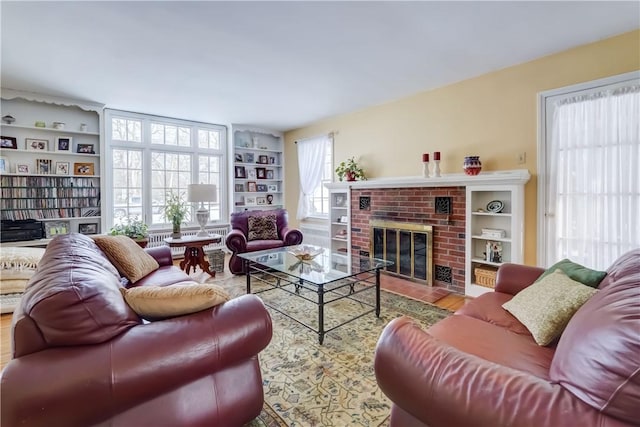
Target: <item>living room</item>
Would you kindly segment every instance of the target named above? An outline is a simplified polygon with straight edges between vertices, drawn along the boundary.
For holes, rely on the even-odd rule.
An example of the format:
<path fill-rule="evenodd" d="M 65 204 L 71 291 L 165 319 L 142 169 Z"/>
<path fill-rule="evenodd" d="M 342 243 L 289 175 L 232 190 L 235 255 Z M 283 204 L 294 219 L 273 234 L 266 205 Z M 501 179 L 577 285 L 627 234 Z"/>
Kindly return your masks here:
<path fill-rule="evenodd" d="M 300 195 L 299 142 L 319 136 L 330 136 L 332 144 L 332 171 L 342 161 L 354 157 L 365 170 L 367 180 L 352 184 L 336 182 L 337 189 L 350 188 L 351 206 L 356 213 L 359 199 L 370 197 L 370 213 L 381 209 L 373 193 L 390 181 L 403 183 L 393 189 L 423 187 L 427 181 L 429 204 L 444 187 L 461 188 L 461 198 L 468 182 L 495 185 L 493 173 L 526 173 L 528 178 L 519 183 L 522 199 L 520 248 L 509 260 L 530 266 L 550 266 L 540 232 L 542 163 L 540 159 L 542 95 L 560 89 L 636 72 L 640 69 L 640 25 L 635 2 L 560 4 L 533 3 L 530 10 L 515 3 L 488 3 L 486 12 L 467 2 L 445 7 L 441 2 L 417 2 L 411 29 L 425 44 L 402 42 L 411 32 L 394 35 L 393 27 L 411 14 L 388 3 L 317 3 L 239 4 L 204 2 L 199 7 L 170 2 L 163 8 L 148 12 L 148 27 L 143 26 L 145 6 L 140 3 L 127 15 L 125 3 L 36 3 L 2 2 L 2 88 L 98 104 L 115 111 L 209 124 L 223 130 L 225 144 L 217 186 L 216 215 L 207 225 L 210 232 L 229 231 L 229 215 L 236 209 L 238 176 L 234 174 L 234 136 L 242 123 L 281 138 L 282 182 L 281 199 L 274 201 L 289 212 L 289 226 L 301 229 L 307 242 L 316 230 L 328 240 L 331 233 L 325 216 L 298 217 Z M 434 267 L 452 267 L 452 283 L 436 279 L 434 285 L 464 295 L 467 283 L 466 237 L 457 237 L 455 261 L 434 253 Z M 147 69 L 135 52 L 146 47 L 157 56 L 170 51 L 188 66 Z M 102 181 L 102 211 L 99 229 L 106 232 L 114 224 L 117 200 L 107 194 L 113 187 Z M 464 235 L 465 208 L 459 214 L 433 216 L 434 224 Z M 102 171 L 109 171 L 108 115 L 104 113 L 98 133 Z M 305 35 L 286 44 L 279 41 L 310 27 L 322 33 L 324 23 L 335 33 L 312 52 L 317 40 Z M 162 17 L 168 28 L 177 16 L 172 42 L 153 43 Z M 505 27 L 490 34 L 471 25 L 459 27 L 475 10 L 488 27 Z M 480 156 L 482 171 L 476 177 L 463 174 L 463 163 L 468 156 Z M 196 38 L 205 65 L 198 68 L 184 56 L 197 56 L 197 51 L 186 47 Z M 443 181 L 459 179 L 442 187 L 434 184 L 435 152 Z M 227 13 L 233 18 L 213 34 L 205 31 Z M 163 236 L 170 231 L 168 222 L 159 219 L 151 231 Z M 544 18 L 573 15 L 571 25 L 554 22 L 546 26 Z M 597 30 L 586 31 L 585 15 L 604 21 Z M 357 13 L 362 14 L 360 35 L 336 29 L 358 28 Z M 228 42 L 234 48 L 227 50 L 205 46 Z M 150 75 L 158 78 L 154 88 L 143 83 Z M 425 154 L 430 158 L 427 178 L 423 175 Z M 103 74 L 113 74 L 120 87 L 107 86 L 113 80 Z M 195 233 L 198 228 L 194 222 L 182 228 Z M 315 15 L 312 25 L 297 17 Z M 436 248 L 443 229 L 434 230 Z M 279 76 L 277 70 L 287 68 L 296 71 Z M 198 14 L 209 19 L 192 25 Z M 223 104 L 230 91 L 235 103 Z M 314 425 L 297 418 L 295 425 Z M 83 34 L 84 43 L 69 40 Z M 301 78 L 307 70 L 316 80 Z M 37 73 L 46 69 L 50 81 Z M 144 195 L 144 201 L 156 202 L 154 197 Z M 149 216 L 158 215 L 149 203 Z M 610 263 L 591 267 L 606 270 Z M 317 79 L 318 73 L 327 75 L 327 81 Z M 74 8 L 81 8 L 86 15 L 75 14 Z M 236 85 L 250 88 L 233 92 Z M 428 26 L 420 24 L 431 14 Z M 423 58 L 412 63 L 405 57 Z M 139 26 L 132 36 L 126 31 Z M 70 69 L 82 71 L 74 77 Z M 580 16 L 581 6 L 589 9 Z"/>

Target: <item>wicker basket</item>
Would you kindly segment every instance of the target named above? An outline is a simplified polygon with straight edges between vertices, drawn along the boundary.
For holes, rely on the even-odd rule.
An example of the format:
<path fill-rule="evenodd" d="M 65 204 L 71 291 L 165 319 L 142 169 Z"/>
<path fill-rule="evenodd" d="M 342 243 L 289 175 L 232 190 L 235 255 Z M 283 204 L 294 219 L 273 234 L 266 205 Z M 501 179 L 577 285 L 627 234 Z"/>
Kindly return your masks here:
<path fill-rule="evenodd" d="M 492 269 L 488 267 L 477 267 L 474 269 L 475 275 L 475 284 L 486 287 L 490 288 L 494 288 L 496 279 L 497 269 Z"/>
<path fill-rule="evenodd" d="M 210 270 L 220 273 L 224 272 L 224 260 L 225 256 L 223 250 L 217 249 L 219 250 L 212 250 L 207 253 L 209 261 L 210 266 Z"/>

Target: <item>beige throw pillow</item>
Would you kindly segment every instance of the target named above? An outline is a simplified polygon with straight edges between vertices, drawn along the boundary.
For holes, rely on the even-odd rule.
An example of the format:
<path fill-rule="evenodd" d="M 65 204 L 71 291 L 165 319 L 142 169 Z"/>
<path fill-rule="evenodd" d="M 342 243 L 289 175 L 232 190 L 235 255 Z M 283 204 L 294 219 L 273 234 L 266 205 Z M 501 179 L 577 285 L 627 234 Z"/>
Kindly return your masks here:
<path fill-rule="evenodd" d="M 185 284 L 162 286 L 143 286 L 126 289 L 121 287 L 121 292 L 128 305 L 141 317 L 148 320 L 155 320 L 183 315 L 200 311 L 220 304 L 229 300 L 229 295 L 222 287 L 212 284 L 199 284 L 193 281 L 192 284 Z"/>
<path fill-rule="evenodd" d="M 121 235 L 113 236 L 100 235 L 91 237 L 106 255 L 122 276 L 126 277 L 131 283 L 135 283 L 160 267 L 157 261 L 129 237 Z"/>
<path fill-rule="evenodd" d="M 276 215 L 266 215 L 264 216 L 250 216 L 248 219 L 248 241 L 259 240 L 277 240 L 278 238 L 276 220 Z"/>
<path fill-rule="evenodd" d="M 546 277 L 524 289 L 517 294 L 509 301 L 501 305 L 515 317 L 529 330 L 538 345 L 547 345 L 560 335 L 575 313 L 597 290 L 571 279 L 562 270 L 558 269 Z"/>

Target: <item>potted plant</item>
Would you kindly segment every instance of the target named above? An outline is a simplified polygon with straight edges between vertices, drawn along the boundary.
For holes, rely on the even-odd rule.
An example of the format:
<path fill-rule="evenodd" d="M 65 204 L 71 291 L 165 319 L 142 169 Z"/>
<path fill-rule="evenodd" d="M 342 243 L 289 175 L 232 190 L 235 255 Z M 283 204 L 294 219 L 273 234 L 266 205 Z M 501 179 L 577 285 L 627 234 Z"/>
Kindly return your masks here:
<path fill-rule="evenodd" d="M 184 202 L 181 195 L 171 192 L 167 194 L 164 215 L 166 219 L 172 223 L 173 238 L 177 239 L 181 238 L 181 232 L 180 228 L 182 223 L 188 220 L 190 209 Z"/>
<path fill-rule="evenodd" d="M 137 217 L 127 217 L 122 220 L 111 228 L 109 232 L 110 235 L 125 235 L 136 241 L 137 244 L 143 248 L 147 246 L 148 242 L 148 225 Z"/>
<path fill-rule="evenodd" d="M 343 181 L 344 177 L 348 181 L 354 181 L 358 179 L 362 180 L 366 180 L 365 174 L 363 169 L 359 166 L 353 156 L 345 161 L 340 162 L 338 166 L 335 171 L 340 181 Z"/>

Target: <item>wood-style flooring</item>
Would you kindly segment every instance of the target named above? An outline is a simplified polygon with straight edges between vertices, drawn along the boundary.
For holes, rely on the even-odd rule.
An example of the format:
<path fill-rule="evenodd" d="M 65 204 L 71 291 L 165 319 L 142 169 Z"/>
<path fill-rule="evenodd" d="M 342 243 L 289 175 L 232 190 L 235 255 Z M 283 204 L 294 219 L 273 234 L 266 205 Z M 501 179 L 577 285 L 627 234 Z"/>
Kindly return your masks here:
<path fill-rule="evenodd" d="M 426 286 L 422 284 L 412 282 L 392 276 L 381 275 L 381 284 L 382 288 L 390 292 L 396 293 L 413 299 L 426 302 L 448 310 L 454 311 L 464 305 L 466 298 L 461 295 L 453 293 L 443 288 Z M 0 316 L 0 369 L 4 368 L 11 358 L 11 314 L 4 314 Z M 191 274 L 192 278 L 196 281 L 203 282 L 210 277 L 205 273 L 199 271 Z M 222 278 L 231 277 L 232 275 L 228 270 L 228 256 L 225 262 L 225 272 L 216 274 L 218 278 Z M 177 265 L 180 260 L 173 262 Z"/>

